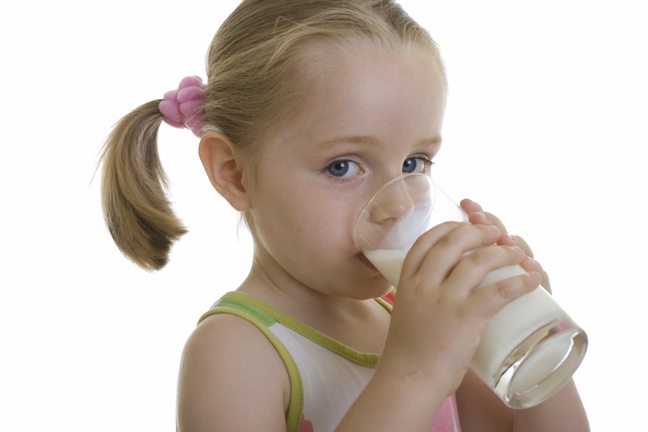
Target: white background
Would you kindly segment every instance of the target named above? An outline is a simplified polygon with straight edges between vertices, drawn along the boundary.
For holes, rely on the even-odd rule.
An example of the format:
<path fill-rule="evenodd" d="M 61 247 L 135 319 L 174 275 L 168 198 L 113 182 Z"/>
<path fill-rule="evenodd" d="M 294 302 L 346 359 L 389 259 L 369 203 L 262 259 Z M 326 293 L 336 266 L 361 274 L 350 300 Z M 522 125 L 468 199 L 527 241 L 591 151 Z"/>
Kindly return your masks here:
<path fill-rule="evenodd" d="M 144 273 L 119 254 L 103 224 L 99 198 L 99 179 L 93 177 L 101 145 L 115 122 L 130 110 L 176 87 L 182 76 L 198 74 L 204 78 L 204 56 L 214 32 L 237 1 L 126 1 L 96 2 L 12 2 L 0 7 L 0 122 L 0 227 L 0 428 L 4 430 L 135 431 L 174 430 L 176 373 L 183 344 L 200 314 L 225 291 L 238 287 L 250 264 L 249 234 L 237 229 L 237 214 L 211 189 L 197 158 L 197 140 L 190 132 L 161 127 L 159 152 L 172 183 L 171 194 L 177 212 L 191 230 L 174 248 L 170 265 L 159 273 Z M 590 350 L 575 376 L 595 431 L 639 430 L 644 420 L 646 377 L 644 363 L 646 264 L 646 173 L 643 154 L 648 143 L 647 15 L 641 1 L 433 1 L 408 0 L 401 3 L 435 36 L 445 58 L 450 85 L 443 149 L 437 161 L 437 180 L 457 199 L 468 195 L 505 220 L 511 231 L 525 236 L 552 277 L 555 296 L 590 335 Z"/>

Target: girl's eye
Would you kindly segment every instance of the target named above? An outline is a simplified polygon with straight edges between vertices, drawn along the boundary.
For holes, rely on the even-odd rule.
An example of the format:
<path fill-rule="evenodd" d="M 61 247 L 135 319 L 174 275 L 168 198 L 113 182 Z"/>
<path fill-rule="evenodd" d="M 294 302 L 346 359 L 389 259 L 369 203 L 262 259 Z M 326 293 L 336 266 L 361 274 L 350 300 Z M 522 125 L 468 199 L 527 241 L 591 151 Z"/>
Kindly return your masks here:
<path fill-rule="evenodd" d="M 358 164 L 352 161 L 348 160 L 337 160 L 332 163 L 326 168 L 326 172 L 334 177 L 339 178 L 347 178 L 357 174 L 360 170 Z"/>
<path fill-rule="evenodd" d="M 402 171 L 404 173 L 428 173 L 433 162 L 423 157 L 410 157 L 403 162 Z"/>

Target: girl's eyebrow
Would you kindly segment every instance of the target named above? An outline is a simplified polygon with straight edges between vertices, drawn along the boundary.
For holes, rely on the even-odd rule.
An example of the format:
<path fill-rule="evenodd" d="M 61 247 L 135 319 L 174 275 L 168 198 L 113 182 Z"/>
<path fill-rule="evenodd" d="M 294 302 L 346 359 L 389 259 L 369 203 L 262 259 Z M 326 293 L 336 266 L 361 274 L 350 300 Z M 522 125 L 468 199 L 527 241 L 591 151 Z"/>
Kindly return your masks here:
<path fill-rule="evenodd" d="M 423 148 L 429 149 L 430 153 L 432 156 L 436 155 L 439 151 L 442 143 L 442 137 L 439 135 L 431 138 L 424 139 L 418 142 L 417 145 Z"/>
<path fill-rule="evenodd" d="M 442 142 L 442 137 L 439 135 L 433 137 L 424 139 L 417 142 L 417 145 L 426 146 L 433 146 L 437 149 L 439 148 Z"/>
<path fill-rule="evenodd" d="M 379 142 L 375 136 L 369 135 L 348 135 L 336 137 L 319 143 L 318 142 L 318 147 L 327 148 L 340 144 L 350 143 L 357 144 L 376 144 Z"/>
<path fill-rule="evenodd" d="M 355 144 L 376 145 L 380 144 L 380 142 L 375 136 L 369 135 L 349 135 L 345 136 L 340 136 L 318 143 L 318 147 L 327 148 L 340 144 L 351 143 Z M 442 140 L 441 136 L 438 135 L 433 137 L 420 140 L 415 144 L 418 146 L 434 146 L 438 148 L 441 144 Z"/>

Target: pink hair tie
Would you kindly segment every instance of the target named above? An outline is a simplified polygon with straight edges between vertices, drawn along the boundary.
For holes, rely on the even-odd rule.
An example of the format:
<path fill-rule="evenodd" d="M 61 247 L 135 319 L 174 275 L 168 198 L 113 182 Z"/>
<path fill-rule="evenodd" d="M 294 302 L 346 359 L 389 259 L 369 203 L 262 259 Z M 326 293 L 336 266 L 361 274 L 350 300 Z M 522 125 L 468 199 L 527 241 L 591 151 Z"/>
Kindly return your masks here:
<path fill-rule="evenodd" d="M 183 79 L 180 83 L 177 90 L 173 90 L 164 94 L 164 98 L 159 104 L 159 110 L 163 116 L 163 120 L 168 124 L 177 128 L 189 128 L 198 138 L 202 137 L 204 130 L 204 94 L 205 86 L 202 82 L 201 78 L 196 76 L 191 76 Z"/>

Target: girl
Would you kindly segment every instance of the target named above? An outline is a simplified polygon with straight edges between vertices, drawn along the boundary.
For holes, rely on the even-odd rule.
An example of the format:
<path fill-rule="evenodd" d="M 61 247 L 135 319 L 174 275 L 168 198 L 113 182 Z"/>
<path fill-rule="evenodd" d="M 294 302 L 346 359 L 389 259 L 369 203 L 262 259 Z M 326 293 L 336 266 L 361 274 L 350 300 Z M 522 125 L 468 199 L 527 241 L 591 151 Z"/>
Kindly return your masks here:
<path fill-rule="evenodd" d="M 118 247 L 145 270 L 164 267 L 171 244 L 186 231 L 172 213 L 163 191 L 164 175 L 156 152 L 156 131 L 161 121 L 190 129 L 200 138 L 199 155 L 212 186 L 242 215 L 254 238 L 254 259 L 249 275 L 236 291 L 226 294 L 203 317 L 186 344 L 179 377 L 177 427 L 181 431 L 420 431 L 587 431 L 587 419 L 573 382 L 540 406 L 518 411 L 509 410 L 468 368 L 489 318 L 512 300 L 548 282 L 523 240 L 509 236 L 500 221 L 467 199 L 462 204 L 472 223 L 444 223 L 423 235 L 407 256 L 393 308 L 384 298 L 392 288 L 352 243 L 352 228 L 362 206 L 381 185 L 404 172 L 428 172 L 439 147 L 446 96 L 446 77 L 436 44 L 395 2 L 388 0 L 245 0 L 221 26 L 209 50 L 207 86 L 194 76 L 181 81 L 180 88 L 135 110 L 118 123 L 103 151 L 103 199 L 106 222 Z M 529 273 L 472 292 L 489 271 L 510 264 L 521 264 Z M 463 254 L 482 245 L 476 254 Z"/>

